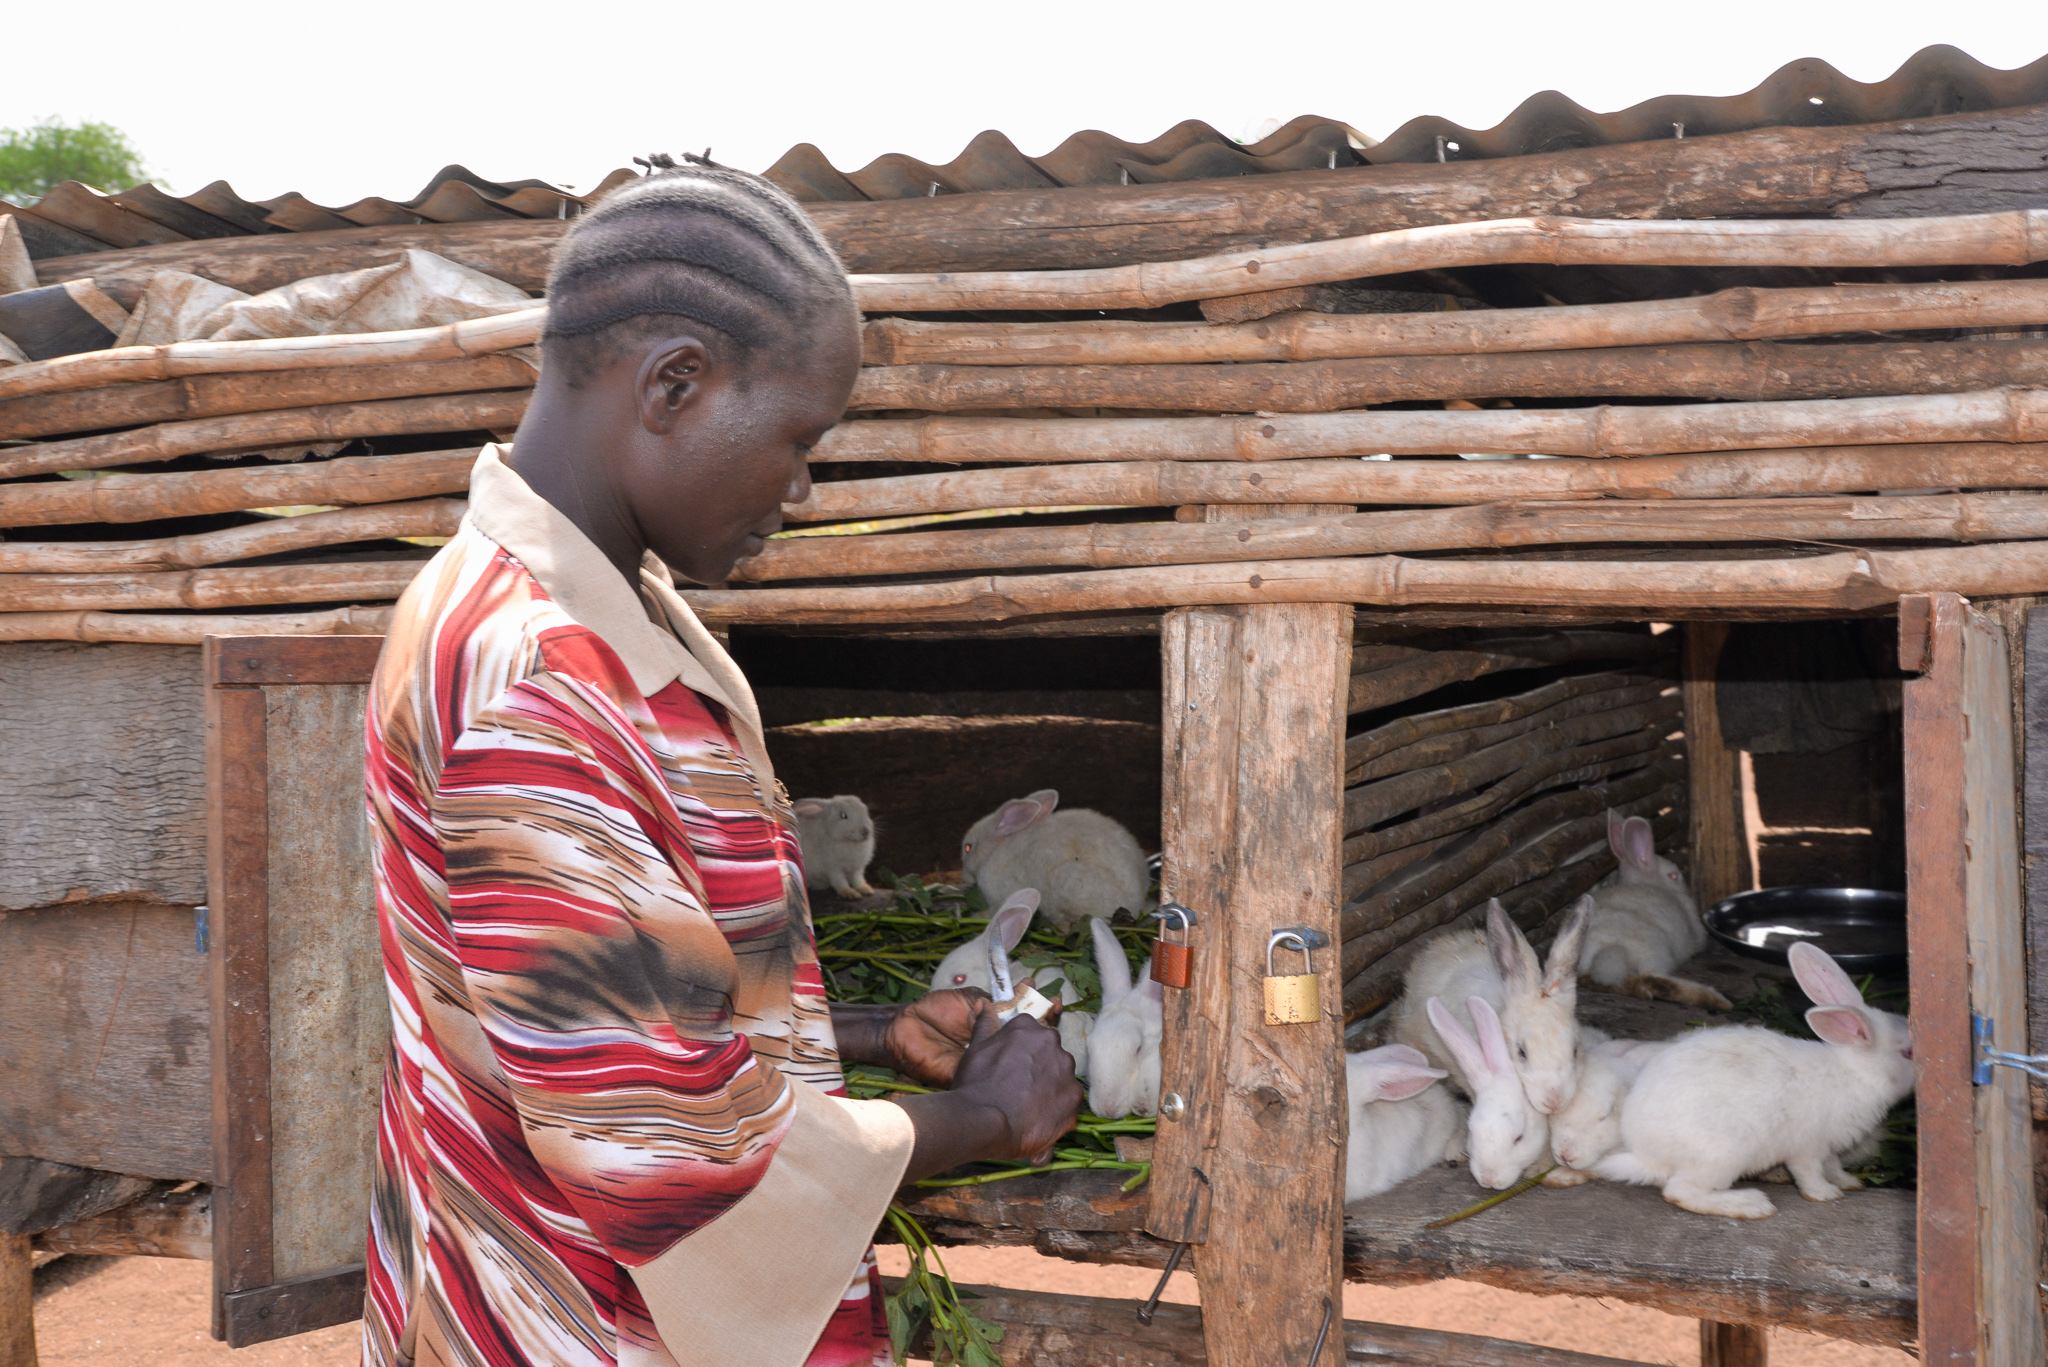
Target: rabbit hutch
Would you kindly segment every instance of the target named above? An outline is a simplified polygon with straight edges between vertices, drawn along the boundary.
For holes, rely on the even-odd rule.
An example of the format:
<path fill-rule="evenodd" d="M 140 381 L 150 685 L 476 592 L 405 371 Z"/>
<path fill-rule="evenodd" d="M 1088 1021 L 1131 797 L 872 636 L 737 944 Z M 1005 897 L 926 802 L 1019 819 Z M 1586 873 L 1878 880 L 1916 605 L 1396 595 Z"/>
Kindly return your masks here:
<path fill-rule="evenodd" d="M 801 146 L 772 168 L 845 259 L 868 323 L 851 413 L 815 452 L 813 493 L 733 582 L 685 591 L 755 683 L 779 772 L 791 791 L 864 795 L 898 872 L 952 868 L 966 824 L 1003 799 L 1044 787 L 1116 817 L 1161 858 L 1160 896 L 1196 910 L 1189 986 L 1166 989 L 1160 1113 L 1148 1182 L 1073 1171 L 904 1198 L 934 1238 L 1195 1273 L 1202 1308 L 981 1289 L 1012 1363 L 1604 1363 L 1564 1351 L 1342 1319 L 1343 1284 L 1465 1278 L 1525 1292 L 1609 1297 L 1700 1320 L 1705 1364 L 1762 1363 L 1773 1325 L 1993 1367 L 2041 1362 L 2041 1208 L 2048 1102 L 2015 1061 L 2048 1049 L 2048 768 L 2048 460 L 2048 59 L 2007 73 L 1937 47 L 1874 86 L 1801 61 L 1740 98 L 1666 97 L 1606 116 L 1542 94 L 1490 132 L 1418 118 L 1381 143 L 1312 117 L 1244 146 L 1188 123 L 1143 146 L 1088 132 L 1035 159 L 990 132 L 942 167 L 895 155 L 848 174 Z M 240 1346 L 355 1318 L 385 1016 L 360 794 L 362 706 L 388 604 L 457 521 L 476 444 L 514 429 L 531 388 L 548 252 L 589 196 L 447 171 L 417 199 L 340 206 L 67 185 L 0 222 L 0 498 L 0 799 L 8 813 L 0 1047 L 0 1367 L 33 1362 L 30 1260 L 68 1251 L 211 1258 L 217 1335 Z M 1453 1225 L 1429 1226 L 1484 1194 L 1458 1166 L 1346 1207 L 1344 1049 L 1368 1040 L 1428 936 L 1481 922 L 1492 898 L 1539 944 L 1613 867 L 1607 813 L 1644 817 L 1704 908 L 1750 887 L 1851 885 L 1906 893 L 1918 1178 L 1744 1221 L 1699 1216 L 1628 1185 L 1539 1189 Z M 424 251 L 523 295 L 397 329 L 229 339 L 178 331 L 195 290 L 229 302 L 398 261 Z M 1305 931 L 1320 1009 L 1307 1024 L 1265 1023 L 1270 934 Z M 1586 990 L 1581 1016 L 1621 1036 L 1665 1039 L 1720 1012 Z M 1714 950 L 1682 971 L 1739 1003 L 1784 975 Z"/>

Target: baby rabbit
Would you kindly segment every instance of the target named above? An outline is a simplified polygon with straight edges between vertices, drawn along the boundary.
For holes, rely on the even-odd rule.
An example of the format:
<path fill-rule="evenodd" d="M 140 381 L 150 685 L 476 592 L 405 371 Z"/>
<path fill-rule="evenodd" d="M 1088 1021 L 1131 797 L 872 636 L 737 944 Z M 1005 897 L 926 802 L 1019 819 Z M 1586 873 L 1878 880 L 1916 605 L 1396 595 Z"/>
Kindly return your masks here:
<path fill-rule="evenodd" d="M 793 804 L 801 847 L 806 886 L 815 889 L 829 888 L 842 898 L 853 899 L 875 893 L 864 877 L 875 850 L 875 833 L 868 809 L 861 798 L 847 794 L 830 798 L 803 798 Z"/>
<path fill-rule="evenodd" d="M 1000 944 L 1005 955 L 1014 950 L 1027 931 L 1040 903 L 1035 889 L 1025 888 L 1012 893 L 991 917 L 989 926 L 982 934 L 951 951 L 935 969 L 930 982 L 931 989 L 975 987 L 993 993 L 992 945 Z M 1077 1078 L 1088 1076 L 1089 1056 L 1088 1042 L 1095 1013 L 1062 1010 L 1058 1023 L 1062 1046 L 1074 1058 Z M 1059 1000 L 1068 1006 L 1081 998 L 1069 975 L 1054 964 L 1014 978 L 1013 987 L 1019 991 L 1027 985 L 1043 989 L 1060 980 Z"/>
<path fill-rule="evenodd" d="M 1586 916 L 1576 907 L 1555 941 L 1547 966 L 1540 971 L 1533 948 L 1495 899 L 1488 902 L 1486 932 L 1460 931 L 1441 936 L 1422 951 L 1406 972 L 1403 996 L 1394 1009 L 1390 1039 L 1421 1050 L 1433 1065 L 1446 1070 L 1456 1088 L 1471 1093 L 1465 1072 L 1428 1020 L 1425 1007 L 1431 996 L 1455 1004 L 1475 996 L 1485 999 L 1501 1016 L 1513 1060 L 1533 1109 L 1546 1115 L 1567 1103 L 1576 1087 L 1580 1062 L 1580 1032 L 1574 1018 L 1580 945 L 1586 932 Z M 1453 1018 L 1469 1031 L 1472 1022 L 1452 1007 Z"/>
<path fill-rule="evenodd" d="M 1464 1158 L 1466 1149 L 1466 1109 L 1434 1082 L 1446 1074 L 1429 1066 L 1422 1053 L 1406 1045 L 1392 1044 L 1345 1056 L 1350 1124 L 1345 1167 L 1345 1201 L 1352 1202 L 1384 1192 L 1439 1162 Z"/>
<path fill-rule="evenodd" d="M 1852 980 L 1830 957 L 1810 944 L 1798 943 L 1789 952 L 1794 974 L 1815 1004 L 1805 1018 L 1821 1042 L 1800 1040 L 1757 1027 L 1714 1027 L 1677 1039 L 1649 1060 L 1621 1104 L 1621 1148 L 1595 1163 L 1594 1171 L 1611 1180 L 1661 1186 L 1665 1200 L 1697 1213 L 1743 1218 L 1768 1218 L 1776 1208 L 1762 1190 L 1730 1190 L 1733 1181 L 1783 1163 L 1805 1198 L 1826 1202 L 1862 1185 L 1843 1168 L 1840 1155 L 1868 1137 L 1891 1106 L 1914 1090 L 1911 1029 L 1903 1018 L 1865 1006 Z"/>
<path fill-rule="evenodd" d="M 1620 1110 L 1628 1089 L 1647 1062 L 1667 1046 L 1661 1042 L 1611 1039 L 1592 1027 L 1582 1027 L 1586 1049 L 1578 1090 L 1564 1108 L 1551 1116 L 1551 1149 L 1560 1169 L 1545 1180 L 1548 1186 L 1576 1185 L 1590 1178 L 1594 1162 L 1620 1146 Z"/>
<path fill-rule="evenodd" d="M 1145 855 L 1129 832 L 1113 819 L 1088 809 L 1057 811 L 1058 791 L 1048 788 L 1005 804 L 972 825 L 962 842 L 962 871 L 993 903 L 1021 887 L 1036 887 L 1044 897 L 1043 910 L 1050 921 L 1064 929 L 1084 916 L 1109 917 L 1118 909 L 1142 911 L 1150 881 Z"/>
<path fill-rule="evenodd" d="M 1473 1100 L 1468 1120 L 1468 1145 L 1473 1176 L 1485 1188 L 1501 1190 L 1513 1185 L 1547 1151 L 1548 1131 L 1545 1117 L 1530 1107 L 1494 1008 L 1481 996 L 1466 999 L 1475 1031 L 1468 1033 L 1439 998 L 1430 998 L 1426 1005 L 1427 1016 L 1463 1072 Z"/>
<path fill-rule="evenodd" d="M 1609 810 L 1609 843 L 1619 866 L 1612 880 L 1596 887 L 1591 895 L 1593 913 L 1582 956 L 1585 976 L 1598 985 L 1645 997 L 1661 998 L 1697 1007 L 1723 1011 L 1732 1009 L 1727 997 L 1709 986 L 1671 976 L 1676 968 L 1706 947 L 1707 933 L 1676 864 L 1655 855 L 1651 825 L 1642 817 L 1623 818 Z"/>
<path fill-rule="evenodd" d="M 1102 988 L 1102 1008 L 1088 1037 L 1089 1107 L 1098 1116 L 1115 1119 L 1133 1114 L 1150 1116 L 1156 1113 L 1160 1089 L 1160 1045 L 1163 1021 L 1162 984 L 1151 979 L 1149 956 L 1139 981 L 1133 986 L 1128 958 L 1106 921 L 1096 917 L 1089 922 Z"/>

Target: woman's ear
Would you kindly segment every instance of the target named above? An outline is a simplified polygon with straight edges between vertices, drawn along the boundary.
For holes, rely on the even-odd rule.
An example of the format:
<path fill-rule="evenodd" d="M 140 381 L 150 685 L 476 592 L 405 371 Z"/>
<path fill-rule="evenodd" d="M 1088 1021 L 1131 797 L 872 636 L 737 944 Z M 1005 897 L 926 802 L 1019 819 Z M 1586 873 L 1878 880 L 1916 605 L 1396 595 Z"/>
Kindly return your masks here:
<path fill-rule="evenodd" d="M 660 435 L 668 434 L 682 413 L 696 400 L 715 365 L 706 347 L 696 339 L 683 337 L 663 342 L 651 350 L 644 360 L 639 373 L 640 418 L 646 431 Z"/>

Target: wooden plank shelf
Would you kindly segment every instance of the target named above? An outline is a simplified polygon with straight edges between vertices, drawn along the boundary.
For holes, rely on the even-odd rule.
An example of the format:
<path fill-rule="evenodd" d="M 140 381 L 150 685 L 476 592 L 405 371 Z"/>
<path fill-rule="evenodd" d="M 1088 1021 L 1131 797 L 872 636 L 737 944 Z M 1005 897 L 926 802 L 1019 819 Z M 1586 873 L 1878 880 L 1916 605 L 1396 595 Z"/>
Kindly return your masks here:
<path fill-rule="evenodd" d="M 1457 1278 L 1524 1292 L 1610 1297 L 1693 1318 L 1796 1328 L 1855 1341 L 1901 1347 L 1917 1337 L 1913 1191 L 1868 1189 L 1827 1204 L 1806 1203 L 1790 1186 L 1768 1186 L 1779 1213 L 1764 1221 L 1737 1221 L 1691 1214 L 1666 1204 L 1657 1191 L 1598 1182 L 1565 1190 L 1539 1189 L 1443 1230 L 1427 1231 L 1422 1226 L 1484 1197 L 1463 1166 L 1428 1171 L 1388 1193 L 1348 1208 L 1345 1248 L 1347 1279 L 1393 1285 Z"/>

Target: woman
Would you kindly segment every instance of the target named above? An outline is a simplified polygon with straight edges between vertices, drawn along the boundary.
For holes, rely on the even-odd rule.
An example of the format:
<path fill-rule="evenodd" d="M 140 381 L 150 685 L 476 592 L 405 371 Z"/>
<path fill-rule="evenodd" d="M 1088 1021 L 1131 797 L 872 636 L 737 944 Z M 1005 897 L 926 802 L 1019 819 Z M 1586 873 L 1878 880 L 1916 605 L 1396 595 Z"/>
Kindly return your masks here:
<path fill-rule="evenodd" d="M 720 583 L 809 491 L 806 453 L 842 415 L 859 367 L 859 319 L 844 272 L 796 204 L 759 178 L 705 165 L 663 170 L 617 192 L 571 228 L 552 270 L 542 375 L 512 450 L 486 446 L 475 467 L 466 522 L 399 602 L 370 699 L 367 783 L 394 1040 L 383 1091 L 363 1352 L 368 1363 L 860 1365 L 887 1359 L 869 1239 L 897 1184 L 976 1159 L 1042 1157 L 1073 1122 L 1082 1094 L 1054 1032 L 1023 1017 L 998 1028 L 984 994 L 942 991 L 904 1009 L 827 1007 L 809 925 L 793 815 L 770 766 L 747 682 L 670 586 L 664 566 L 697 583 Z M 840 1062 L 881 1062 L 948 1091 L 883 1103 L 845 1100 Z"/>

